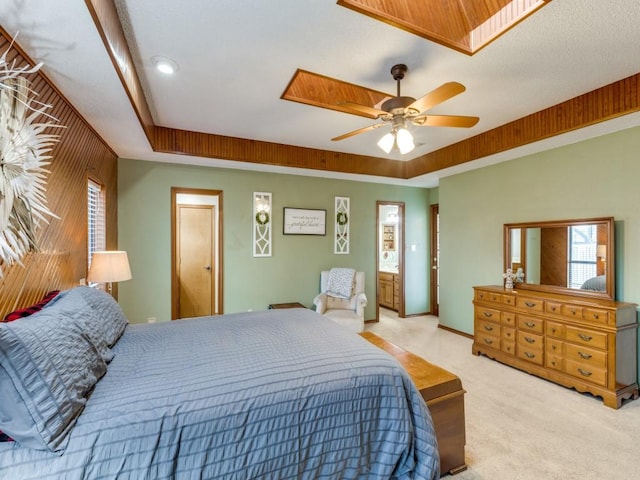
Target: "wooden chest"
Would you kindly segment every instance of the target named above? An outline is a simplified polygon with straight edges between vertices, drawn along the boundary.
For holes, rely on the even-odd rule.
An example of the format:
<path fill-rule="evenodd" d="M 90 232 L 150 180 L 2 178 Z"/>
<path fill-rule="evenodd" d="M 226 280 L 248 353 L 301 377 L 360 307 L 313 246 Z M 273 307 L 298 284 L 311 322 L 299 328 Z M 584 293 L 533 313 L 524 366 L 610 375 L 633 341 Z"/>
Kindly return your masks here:
<path fill-rule="evenodd" d="M 409 374 L 428 406 L 433 419 L 440 457 L 440 467 L 441 475 L 448 473 L 454 474 L 466 470 L 464 451 L 465 443 L 465 431 L 464 392 L 460 379 L 455 375 L 442 368 L 428 362 L 420 357 L 397 346 L 370 332 L 362 332 L 361 336 L 395 357 Z"/>

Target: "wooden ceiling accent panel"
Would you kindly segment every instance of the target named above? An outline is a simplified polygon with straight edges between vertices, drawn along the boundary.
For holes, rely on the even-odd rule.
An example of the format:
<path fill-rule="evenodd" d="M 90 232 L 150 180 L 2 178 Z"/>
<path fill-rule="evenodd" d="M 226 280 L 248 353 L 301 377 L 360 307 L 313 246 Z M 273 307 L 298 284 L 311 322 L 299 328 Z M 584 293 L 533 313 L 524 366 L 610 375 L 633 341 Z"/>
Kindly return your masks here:
<path fill-rule="evenodd" d="M 377 91 L 322 75 L 298 69 L 293 76 L 281 97 L 283 99 L 352 114 L 356 114 L 355 110 L 343 108 L 340 104 L 348 102 L 372 107 L 392 97 L 393 95 Z M 366 118 L 377 118 L 362 112 L 357 114 Z"/>
<path fill-rule="evenodd" d="M 371 17 L 383 22 L 458 51 L 471 55 L 475 53 L 551 0 L 338 0 L 337 4 Z"/>
<path fill-rule="evenodd" d="M 407 164 L 407 177 L 411 178 L 447 168 L 511 149 L 621 116 L 640 111 L 640 75 L 639 73 L 569 100 L 452 145 L 412 160 Z"/>
<path fill-rule="evenodd" d="M 638 111 L 638 76 L 636 75 L 494 129 L 453 145 L 406 162 L 293 146 L 155 126 L 149 135 L 153 151 L 282 166 L 408 179 L 447 168 L 619 116 Z M 310 104 L 341 111 L 335 103 L 334 88 L 351 102 L 374 105 L 390 95 L 298 69 L 282 97 L 291 100 Z M 503 25 L 510 24 L 518 12 L 531 12 L 552 0 L 517 0 L 506 6 L 478 28 L 482 28 L 497 17 L 502 19 L 495 23 Z M 503 0 L 481 0 L 470 15 L 478 20 L 503 4 Z M 110 54 L 109 41 L 111 30 L 100 27 L 101 18 L 94 14 L 94 19 Z M 410 0 L 378 0 L 379 4 L 402 5 Z M 439 0 L 440 5 L 455 7 L 457 0 Z M 345 4 L 359 0 L 339 0 L 339 4 Z M 145 102 L 144 97 L 140 96 L 136 101 Z M 125 67 L 134 70 L 132 62 Z M 459 0 L 465 4 L 473 0 Z M 128 84 L 123 81 L 124 88 L 128 90 Z M 121 68 L 115 60 L 115 68 Z M 297 76 L 303 80 L 299 85 Z"/>
<path fill-rule="evenodd" d="M 190 155 L 194 156 L 290 167 L 399 178 L 406 178 L 405 173 L 406 162 L 390 160 L 381 158 L 335 152 L 253 140 L 167 128 L 156 126 L 154 150 L 160 152 Z"/>
<path fill-rule="evenodd" d="M 109 52 L 110 57 L 127 93 L 150 144 L 153 143 L 154 122 L 139 79 L 114 2 L 101 0 L 84 0 L 87 6 L 102 39 Z"/>
<path fill-rule="evenodd" d="M 0 281 L 0 317 L 11 311 L 38 302 L 49 290 L 70 288 L 87 275 L 87 221 L 86 202 L 87 176 L 91 175 L 106 187 L 107 213 L 107 247 L 114 250 L 117 246 L 117 204 L 116 199 L 117 177 L 117 157 L 42 72 L 28 75 L 32 89 L 38 93 L 38 100 L 52 106 L 48 113 L 55 117 L 63 128 L 51 128 L 49 132 L 60 136 L 51 153 L 52 159 L 47 178 L 46 194 L 49 208 L 60 218 L 52 218 L 35 232 L 40 251 L 27 254 L 23 259 L 23 266 L 15 264 L 10 267 L 3 265 L 3 277 Z M 6 57 L 16 61 L 16 65 L 35 64 L 15 42 Z M 11 37 L 0 27 L 0 53 L 9 49 Z"/>

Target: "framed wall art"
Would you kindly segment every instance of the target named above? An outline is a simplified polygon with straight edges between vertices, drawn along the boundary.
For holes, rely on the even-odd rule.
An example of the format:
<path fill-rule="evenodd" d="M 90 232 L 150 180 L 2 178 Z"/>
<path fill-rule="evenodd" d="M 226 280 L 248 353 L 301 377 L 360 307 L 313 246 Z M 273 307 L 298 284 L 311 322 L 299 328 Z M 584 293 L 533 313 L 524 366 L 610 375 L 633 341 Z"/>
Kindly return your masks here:
<path fill-rule="evenodd" d="M 284 207 L 283 224 L 283 233 L 287 235 L 326 235 L 326 210 L 322 209 L 305 209 Z"/>

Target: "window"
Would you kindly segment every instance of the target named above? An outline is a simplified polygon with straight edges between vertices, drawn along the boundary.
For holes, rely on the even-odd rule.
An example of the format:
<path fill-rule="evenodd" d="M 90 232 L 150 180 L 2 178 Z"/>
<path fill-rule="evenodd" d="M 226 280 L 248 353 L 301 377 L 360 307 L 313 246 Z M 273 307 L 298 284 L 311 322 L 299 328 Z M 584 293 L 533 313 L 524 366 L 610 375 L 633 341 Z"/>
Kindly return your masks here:
<path fill-rule="evenodd" d="M 87 221 L 88 231 L 88 259 L 87 269 L 91 264 L 92 256 L 95 251 L 101 251 L 106 249 L 106 220 L 104 187 L 89 178 L 88 182 L 87 199 L 87 207 L 88 217 Z"/>
<path fill-rule="evenodd" d="M 597 225 L 579 225 L 569 227 L 569 260 L 568 264 L 569 276 L 569 288 L 580 288 L 583 283 L 590 278 L 596 276 L 597 266 Z"/>

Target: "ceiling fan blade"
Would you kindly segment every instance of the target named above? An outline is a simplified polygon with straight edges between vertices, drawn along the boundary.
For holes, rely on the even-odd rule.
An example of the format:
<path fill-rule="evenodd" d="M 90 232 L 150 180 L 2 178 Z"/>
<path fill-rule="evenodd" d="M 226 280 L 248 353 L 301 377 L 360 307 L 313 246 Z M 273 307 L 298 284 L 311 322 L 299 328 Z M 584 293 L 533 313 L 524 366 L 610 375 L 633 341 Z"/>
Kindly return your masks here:
<path fill-rule="evenodd" d="M 463 85 L 457 82 L 449 82 L 444 84 L 415 101 L 407 107 L 407 111 L 412 110 L 418 113 L 424 112 L 445 101 L 465 91 L 466 89 Z"/>
<path fill-rule="evenodd" d="M 420 126 L 443 127 L 457 127 L 468 128 L 472 127 L 478 123 L 480 117 L 466 116 L 433 115 L 422 115 L 412 119 L 412 122 L 416 125 Z"/>
<path fill-rule="evenodd" d="M 359 115 L 363 114 L 372 118 L 376 119 L 389 114 L 387 112 L 371 107 L 354 103 L 349 102 L 339 103 L 339 107 L 343 107 L 346 109 L 355 111 L 352 113 Z"/>
<path fill-rule="evenodd" d="M 331 139 L 333 141 L 339 141 L 356 135 L 362 133 L 378 128 L 385 125 L 385 123 L 375 123 L 377 124 L 370 125 L 347 133 Z"/>

